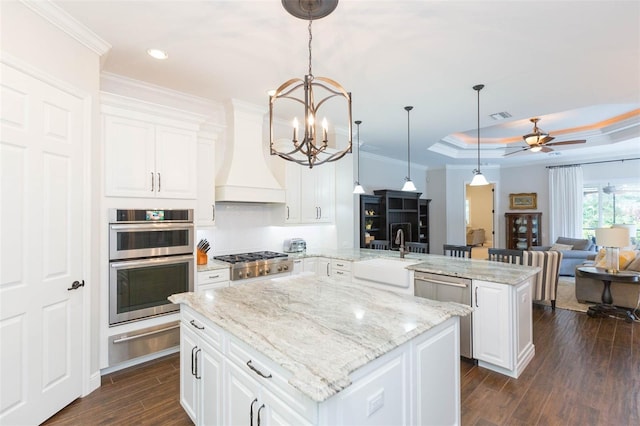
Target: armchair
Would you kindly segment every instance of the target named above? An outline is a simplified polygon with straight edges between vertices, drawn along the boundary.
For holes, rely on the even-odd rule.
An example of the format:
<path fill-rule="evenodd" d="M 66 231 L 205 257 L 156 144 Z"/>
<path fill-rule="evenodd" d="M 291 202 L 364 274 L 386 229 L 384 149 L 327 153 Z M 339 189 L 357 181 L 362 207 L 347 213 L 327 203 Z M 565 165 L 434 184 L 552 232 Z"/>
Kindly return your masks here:
<path fill-rule="evenodd" d="M 532 300 L 550 300 L 552 308 L 555 311 L 560 265 L 563 257 L 563 253 L 558 251 L 523 251 L 523 265 L 534 266 L 538 266 L 543 269 L 535 276 L 532 294 Z"/>

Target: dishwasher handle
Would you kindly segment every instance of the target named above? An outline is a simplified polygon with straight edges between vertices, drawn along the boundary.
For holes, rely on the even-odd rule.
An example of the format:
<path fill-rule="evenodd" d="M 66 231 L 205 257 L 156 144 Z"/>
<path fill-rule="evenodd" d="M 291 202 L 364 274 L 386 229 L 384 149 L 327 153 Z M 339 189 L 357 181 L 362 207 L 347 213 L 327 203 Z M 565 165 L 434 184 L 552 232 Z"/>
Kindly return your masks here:
<path fill-rule="evenodd" d="M 443 281 L 430 278 L 423 278 L 415 276 L 414 279 L 415 281 L 419 281 L 423 282 L 432 283 L 440 285 L 444 285 L 461 288 L 467 288 L 469 284 L 463 284 L 452 282 Z"/>

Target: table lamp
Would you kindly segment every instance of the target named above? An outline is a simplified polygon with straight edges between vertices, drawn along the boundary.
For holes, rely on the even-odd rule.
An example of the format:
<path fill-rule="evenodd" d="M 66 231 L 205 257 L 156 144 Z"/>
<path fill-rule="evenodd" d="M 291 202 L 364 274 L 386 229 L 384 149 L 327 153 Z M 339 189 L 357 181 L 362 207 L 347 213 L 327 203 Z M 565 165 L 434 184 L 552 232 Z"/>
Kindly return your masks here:
<path fill-rule="evenodd" d="M 601 246 L 605 247 L 605 260 L 607 273 L 616 274 L 619 269 L 619 248 L 628 246 L 630 241 L 630 234 L 629 229 L 620 227 L 616 228 L 596 228 L 596 243 Z"/>

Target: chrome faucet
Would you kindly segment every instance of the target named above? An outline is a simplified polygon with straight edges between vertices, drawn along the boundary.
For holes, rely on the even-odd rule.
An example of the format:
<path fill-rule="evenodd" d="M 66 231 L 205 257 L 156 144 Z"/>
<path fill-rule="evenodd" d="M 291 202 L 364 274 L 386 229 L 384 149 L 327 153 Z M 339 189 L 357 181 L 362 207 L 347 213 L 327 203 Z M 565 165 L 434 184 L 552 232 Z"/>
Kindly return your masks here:
<path fill-rule="evenodd" d="M 405 239 L 403 229 L 399 228 L 396 234 L 395 241 L 396 244 L 399 244 L 399 249 L 400 257 L 404 259 L 405 253 L 406 253 L 404 243 L 405 245 Z"/>

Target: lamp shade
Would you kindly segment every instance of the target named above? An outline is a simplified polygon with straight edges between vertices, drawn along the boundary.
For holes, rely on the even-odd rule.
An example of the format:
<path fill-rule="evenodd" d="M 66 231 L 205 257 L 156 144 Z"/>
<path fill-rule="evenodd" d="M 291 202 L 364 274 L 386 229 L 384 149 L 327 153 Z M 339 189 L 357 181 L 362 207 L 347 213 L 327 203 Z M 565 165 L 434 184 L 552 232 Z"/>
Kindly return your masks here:
<path fill-rule="evenodd" d="M 479 186 L 488 185 L 489 183 L 486 179 L 484 175 L 479 172 L 474 175 L 474 176 L 470 184 L 470 186 Z"/>
<path fill-rule="evenodd" d="M 598 228 L 595 230 L 596 236 L 596 243 L 601 246 L 608 247 L 615 247 L 619 248 L 628 246 L 630 243 L 630 230 L 627 228 L 615 227 L 617 228 Z"/>
<path fill-rule="evenodd" d="M 613 223 L 612 228 L 622 228 L 628 230 L 629 234 L 629 240 L 627 245 L 633 245 L 637 232 L 637 226 L 634 224 L 614 224 Z"/>

